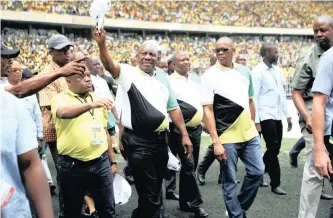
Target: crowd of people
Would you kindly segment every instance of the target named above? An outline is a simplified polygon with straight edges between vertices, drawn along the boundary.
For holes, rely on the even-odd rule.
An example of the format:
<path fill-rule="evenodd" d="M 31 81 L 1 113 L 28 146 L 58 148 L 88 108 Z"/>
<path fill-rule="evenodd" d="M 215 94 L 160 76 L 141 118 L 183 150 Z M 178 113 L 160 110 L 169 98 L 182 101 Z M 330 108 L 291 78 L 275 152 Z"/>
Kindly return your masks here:
<path fill-rule="evenodd" d="M 166 35 L 146 34 L 145 38 L 141 34 L 119 35 L 115 33 L 108 33 L 108 48 L 123 48 L 121 49 L 112 49 L 112 53 L 115 58 L 121 62 L 129 62 L 131 55 L 139 46 L 143 41 L 153 39 L 159 43 L 165 56 L 170 55 L 173 51 L 182 50 L 186 51 L 190 54 L 191 60 L 191 66 L 194 71 L 202 73 L 209 65 L 209 57 L 213 50 L 217 37 L 213 36 L 208 37 L 179 35 Z M 308 38 L 299 36 L 242 36 L 236 35 L 232 37 L 234 41 L 236 50 L 236 56 L 240 54 L 245 54 L 247 61 L 247 65 L 251 70 L 261 59 L 259 54 L 259 50 L 263 42 L 273 42 L 277 44 L 280 56 L 279 63 L 283 70 L 285 80 L 289 83 L 295 71 L 294 67 L 297 59 L 301 51 L 308 49 L 312 44 L 312 40 Z M 56 30 L 36 29 L 31 29 L 30 32 L 26 29 L 15 29 L 7 27 L 3 27 L 1 33 L 2 37 L 7 44 L 14 47 L 23 48 L 20 59 L 25 66 L 33 72 L 39 72 L 49 60 L 46 44 L 49 37 L 57 32 Z M 82 52 L 87 55 L 97 55 L 97 45 L 92 41 L 91 37 L 87 37 L 69 32 L 65 34 L 71 41 L 75 42 L 75 49 Z"/>
<path fill-rule="evenodd" d="M 212 24 L 230 26 L 269 27 L 294 28 L 311 28 L 312 20 L 320 14 L 333 14 L 333 2 L 329 1 L 232 1 L 112 1 L 112 11 L 107 14 L 108 18 L 115 18 L 137 20 L 163 22 L 198 24 Z M 25 1 L 7 0 L 1 2 L 1 10 L 28 11 L 35 11 L 49 13 L 68 14 L 84 16 L 89 16 L 90 1 L 85 0 L 73 1 Z"/>

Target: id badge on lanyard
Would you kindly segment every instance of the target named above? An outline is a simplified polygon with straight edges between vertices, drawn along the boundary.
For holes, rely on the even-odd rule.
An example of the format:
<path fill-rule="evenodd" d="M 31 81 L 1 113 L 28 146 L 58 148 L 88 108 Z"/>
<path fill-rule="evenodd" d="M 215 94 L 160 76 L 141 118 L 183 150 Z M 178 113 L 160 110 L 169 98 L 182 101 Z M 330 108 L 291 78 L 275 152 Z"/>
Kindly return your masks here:
<path fill-rule="evenodd" d="M 92 125 L 92 137 L 91 135 L 92 142 L 92 146 L 99 146 L 103 144 L 104 144 L 105 135 L 106 133 L 102 125 Z"/>
<path fill-rule="evenodd" d="M 91 138 L 92 146 L 99 146 L 103 144 L 104 144 L 105 136 L 106 133 L 102 125 L 94 124 L 91 127 Z M 94 121 L 95 118 L 94 117 L 94 109 L 90 110 L 89 112 L 92 117 Z M 84 103 L 80 98 L 76 97 L 83 105 Z M 93 102 L 93 99 L 91 95 L 90 94 L 91 102 Z M 87 103 L 86 99 L 84 97 L 84 101 Z"/>

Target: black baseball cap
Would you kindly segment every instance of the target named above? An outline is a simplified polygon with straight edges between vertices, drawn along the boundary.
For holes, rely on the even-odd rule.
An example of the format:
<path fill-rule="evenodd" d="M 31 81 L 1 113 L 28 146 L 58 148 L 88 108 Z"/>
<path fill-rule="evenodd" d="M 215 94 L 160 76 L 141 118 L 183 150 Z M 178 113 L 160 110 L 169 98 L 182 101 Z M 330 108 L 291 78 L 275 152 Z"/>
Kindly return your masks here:
<path fill-rule="evenodd" d="M 4 43 L 1 43 L 1 58 L 9 59 L 10 58 L 15 58 L 20 54 L 20 50 L 16 49 L 11 49 L 7 47 Z"/>

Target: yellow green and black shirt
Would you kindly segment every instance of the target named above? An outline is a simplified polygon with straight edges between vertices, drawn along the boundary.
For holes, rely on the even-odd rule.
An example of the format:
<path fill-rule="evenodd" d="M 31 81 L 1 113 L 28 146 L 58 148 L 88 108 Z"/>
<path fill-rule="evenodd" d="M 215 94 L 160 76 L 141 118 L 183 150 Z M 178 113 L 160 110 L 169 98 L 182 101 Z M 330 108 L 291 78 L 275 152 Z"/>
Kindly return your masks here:
<path fill-rule="evenodd" d="M 222 66 L 218 61 L 214 66 L 211 67 L 203 74 L 201 82 L 203 91 L 204 89 L 203 105 L 208 105 L 212 104 L 216 123 L 216 127 L 221 143 L 225 144 L 246 142 L 259 135 L 258 134 L 254 123 L 251 119 L 251 115 L 249 107 L 249 99 L 253 97 L 254 94 L 252 78 L 250 72 L 246 67 L 239 65 L 234 65 L 233 69 Z"/>
<path fill-rule="evenodd" d="M 170 84 L 178 103 L 183 115 L 184 120 L 187 127 L 196 127 L 200 125 L 203 117 L 202 96 L 201 86 L 200 83 L 200 79 L 197 79 L 198 75 L 189 74 L 188 77 L 183 76 L 176 72 L 175 72 L 169 76 Z"/>

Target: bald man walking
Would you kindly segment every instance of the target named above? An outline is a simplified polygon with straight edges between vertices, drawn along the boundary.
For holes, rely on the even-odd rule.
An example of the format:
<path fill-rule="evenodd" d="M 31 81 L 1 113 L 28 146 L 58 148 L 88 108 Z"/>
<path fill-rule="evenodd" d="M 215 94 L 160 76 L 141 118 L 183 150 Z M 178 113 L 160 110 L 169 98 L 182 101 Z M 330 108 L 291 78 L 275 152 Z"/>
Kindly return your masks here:
<path fill-rule="evenodd" d="M 223 194 L 229 217 L 234 218 L 242 218 L 246 217 L 246 212 L 253 203 L 260 185 L 264 170 L 260 140 L 253 120 L 255 115 L 251 112 L 250 108 L 253 107 L 253 90 L 252 79 L 249 71 L 246 67 L 241 66 L 236 69 L 232 61 L 235 50 L 233 42 L 230 38 L 222 37 L 216 43 L 215 51 L 217 58 L 216 64 L 208 69 L 202 76 L 202 84 L 204 92 L 204 97 L 203 101 L 204 109 L 204 124 L 209 133 L 213 143 L 215 156 L 220 161 L 222 176 L 222 184 Z M 239 194 L 237 196 L 237 183 L 236 178 L 238 157 L 242 160 L 246 169 L 246 174 Z"/>

